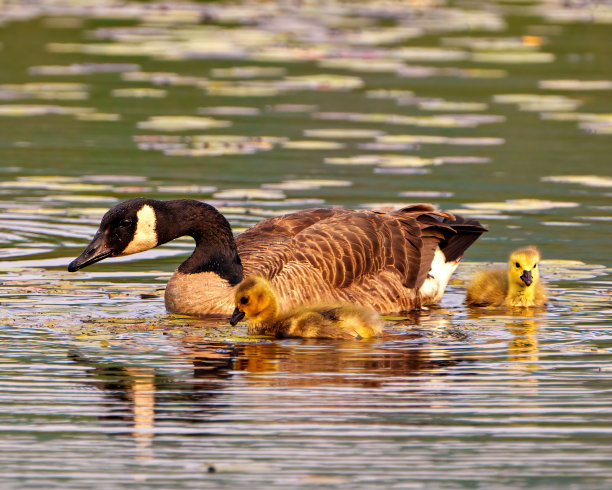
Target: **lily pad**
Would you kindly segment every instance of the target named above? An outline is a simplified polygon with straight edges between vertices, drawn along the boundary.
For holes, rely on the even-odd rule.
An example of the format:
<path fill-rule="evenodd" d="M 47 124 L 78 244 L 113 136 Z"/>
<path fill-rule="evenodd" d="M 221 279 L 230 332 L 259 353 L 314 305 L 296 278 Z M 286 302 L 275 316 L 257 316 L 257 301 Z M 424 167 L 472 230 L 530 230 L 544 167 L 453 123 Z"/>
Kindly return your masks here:
<path fill-rule="evenodd" d="M 330 141 L 312 140 L 296 140 L 292 141 L 283 142 L 282 146 L 289 149 L 308 150 L 333 150 L 342 149 L 346 147 L 346 145 L 342 143 Z"/>
<path fill-rule="evenodd" d="M 608 80 L 587 80 L 565 79 L 558 79 L 554 80 L 543 80 L 539 81 L 539 87 L 543 89 L 554 90 L 587 91 L 612 90 L 612 81 Z"/>
<path fill-rule="evenodd" d="M 509 200 L 502 202 L 494 202 L 466 203 L 462 205 L 468 208 L 480 210 L 509 211 L 534 211 L 558 208 L 571 208 L 578 207 L 580 203 L 572 202 L 553 201 L 536 199 L 517 199 L 515 200 Z"/>
<path fill-rule="evenodd" d="M 552 176 L 544 177 L 540 180 L 547 182 L 564 183 L 578 184 L 590 187 L 612 187 L 612 177 L 599 176 L 593 175 L 560 175 L 556 176 Z"/>
<path fill-rule="evenodd" d="M 228 189 L 217 192 L 212 195 L 216 199 L 235 199 L 239 200 L 254 199 L 263 199 L 270 200 L 285 199 L 286 195 L 282 192 L 278 190 L 262 189 L 249 189 L 246 188 L 242 189 Z"/>
<path fill-rule="evenodd" d="M 312 137 L 336 139 L 362 139 L 379 137 L 385 134 L 385 132 L 380 130 L 362 129 L 346 129 L 338 128 L 336 129 L 307 129 L 303 132 L 305 136 Z"/>
<path fill-rule="evenodd" d="M 183 131 L 198 130 L 225 127 L 229 127 L 232 123 L 230 121 L 218 120 L 206 117 L 186 116 L 152 116 L 146 121 L 138 122 L 138 128 L 143 129 L 149 129 L 163 131 Z"/>
<path fill-rule="evenodd" d="M 162 89 L 142 88 L 125 88 L 123 89 L 116 89 L 112 90 L 111 94 L 113 97 L 134 98 L 163 98 L 167 96 L 167 91 Z"/>

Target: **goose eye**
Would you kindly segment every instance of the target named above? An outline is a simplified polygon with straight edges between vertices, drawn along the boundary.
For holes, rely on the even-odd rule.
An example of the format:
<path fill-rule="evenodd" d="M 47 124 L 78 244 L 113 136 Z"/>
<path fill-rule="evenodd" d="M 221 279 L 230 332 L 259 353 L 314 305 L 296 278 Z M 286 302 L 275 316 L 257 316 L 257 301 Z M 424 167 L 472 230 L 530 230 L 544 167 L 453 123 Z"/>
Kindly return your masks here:
<path fill-rule="evenodd" d="M 127 227 L 131 226 L 132 222 L 132 219 L 127 218 L 122 220 L 121 221 L 119 224 L 120 227 Z"/>
<path fill-rule="evenodd" d="M 517 268 L 520 268 L 520 266 L 519 262 L 516 262 L 515 265 Z"/>
<path fill-rule="evenodd" d="M 249 303 L 247 302 L 249 301 L 248 297 L 241 297 L 240 299 L 240 303 L 243 304 Z"/>

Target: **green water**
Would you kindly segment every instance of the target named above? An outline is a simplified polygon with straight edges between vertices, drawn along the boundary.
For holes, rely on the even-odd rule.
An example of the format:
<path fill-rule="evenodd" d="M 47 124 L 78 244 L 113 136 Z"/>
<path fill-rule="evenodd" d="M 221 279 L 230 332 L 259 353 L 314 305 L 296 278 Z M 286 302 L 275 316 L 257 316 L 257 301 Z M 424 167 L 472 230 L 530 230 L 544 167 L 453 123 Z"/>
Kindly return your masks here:
<path fill-rule="evenodd" d="M 427 2 L 174 4 L 41 2 L 0 4 L 0 314 L 3 356 L 0 362 L 0 479 L 3 488 L 278 488 L 609 488 L 611 483 L 612 336 L 610 264 L 612 96 L 612 10 L 604 4 L 574 7 L 557 2 L 454 2 L 433 7 Z M 480 219 L 491 230 L 469 249 L 440 306 L 409 318 L 389 320 L 389 336 L 373 342 L 274 341 L 248 338 L 245 328 L 166 314 L 162 299 L 164 284 L 193 244 L 183 239 L 143 254 L 105 261 L 71 275 L 65 268 L 93 236 L 102 214 L 116 202 L 138 196 L 203 199 L 220 208 L 238 232 L 265 217 L 312 206 L 376 207 L 424 201 Z M 503 262 L 511 248 L 532 243 L 540 247 L 551 299 L 547 310 L 512 316 L 501 310 L 471 311 L 463 305 L 465 281 L 485 262 Z"/>

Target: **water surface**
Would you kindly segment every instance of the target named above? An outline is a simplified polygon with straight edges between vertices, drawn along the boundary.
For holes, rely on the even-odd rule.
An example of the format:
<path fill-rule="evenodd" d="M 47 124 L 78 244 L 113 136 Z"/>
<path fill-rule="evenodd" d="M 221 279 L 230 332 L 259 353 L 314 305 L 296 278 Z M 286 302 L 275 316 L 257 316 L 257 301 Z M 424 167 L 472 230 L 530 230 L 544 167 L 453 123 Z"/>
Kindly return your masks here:
<path fill-rule="evenodd" d="M 609 488 L 612 480 L 612 364 L 610 251 L 612 98 L 611 13 L 608 5 L 576 6 L 562 2 L 415 3 L 233 4 L 158 4 L 40 2 L 0 6 L 0 315 L 4 356 L 0 362 L 0 455 L 2 488 L 268 488 L 349 486 L 355 488 Z M 247 337 L 245 327 L 166 314 L 163 304 L 163 286 L 193 245 L 186 238 L 139 255 L 109 260 L 70 275 L 65 268 L 91 238 L 103 213 L 116 202 L 138 196 L 203 199 L 221 209 L 237 232 L 268 216 L 313 206 L 382 207 L 424 201 L 480 219 L 491 230 L 468 251 L 440 306 L 403 318 L 389 318 L 389 336 L 370 342 L 280 341 Z M 484 263 L 503 262 L 511 248 L 532 243 L 541 247 L 551 297 L 548 309 L 514 314 L 497 309 L 470 310 L 463 305 L 465 281 Z"/>

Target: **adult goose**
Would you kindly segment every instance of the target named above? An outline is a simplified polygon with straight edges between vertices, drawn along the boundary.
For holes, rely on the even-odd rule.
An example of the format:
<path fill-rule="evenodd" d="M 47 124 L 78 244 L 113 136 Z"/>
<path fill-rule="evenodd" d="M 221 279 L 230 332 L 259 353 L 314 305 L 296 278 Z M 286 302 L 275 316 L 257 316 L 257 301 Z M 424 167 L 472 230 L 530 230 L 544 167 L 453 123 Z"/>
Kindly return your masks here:
<path fill-rule="evenodd" d="M 108 257 L 121 256 L 142 252 L 182 236 L 192 236 L 195 241 L 195 249 L 191 256 L 179 266 L 168 283 L 165 293 L 165 304 L 168 312 L 199 316 L 228 313 L 234 309 L 234 288 L 246 275 L 259 275 L 269 280 L 284 308 L 291 309 L 306 303 L 342 302 L 368 306 L 383 314 L 411 310 L 440 300 L 449 279 L 466 249 L 486 230 L 478 221 L 438 211 L 430 204 L 416 204 L 389 212 L 332 208 L 308 209 L 264 220 L 234 238 L 229 222 L 211 205 L 190 199 L 166 201 L 138 198 L 120 203 L 107 212 L 90 244 L 68 267 L 69 272 L 76 271 Z"/>

